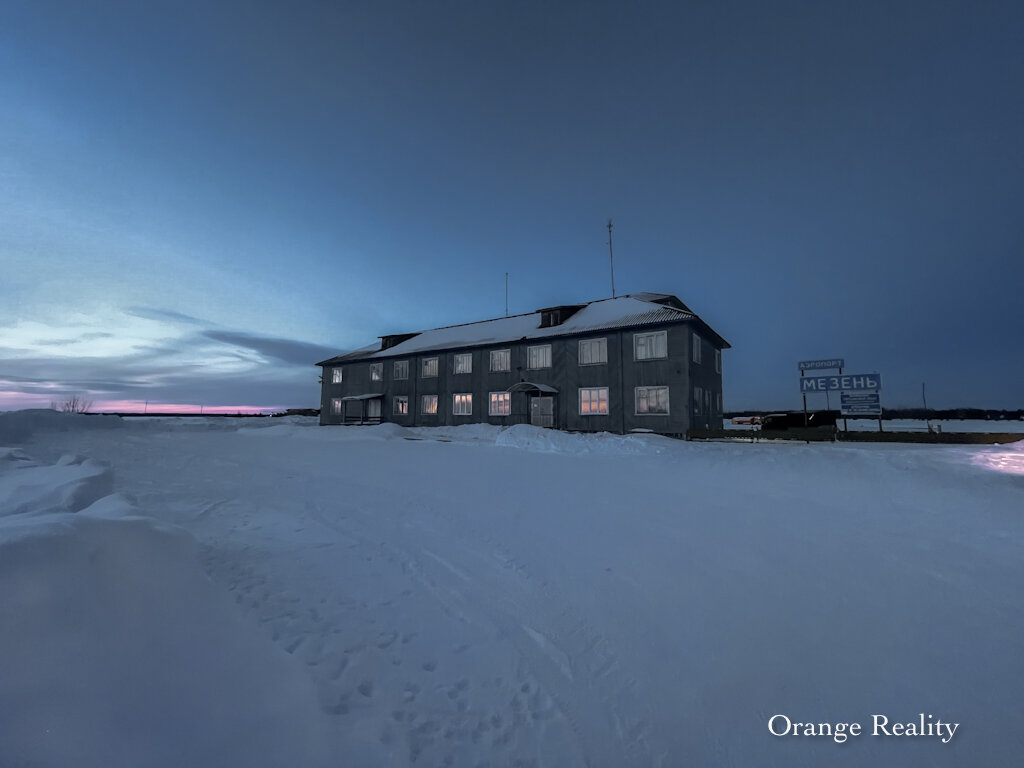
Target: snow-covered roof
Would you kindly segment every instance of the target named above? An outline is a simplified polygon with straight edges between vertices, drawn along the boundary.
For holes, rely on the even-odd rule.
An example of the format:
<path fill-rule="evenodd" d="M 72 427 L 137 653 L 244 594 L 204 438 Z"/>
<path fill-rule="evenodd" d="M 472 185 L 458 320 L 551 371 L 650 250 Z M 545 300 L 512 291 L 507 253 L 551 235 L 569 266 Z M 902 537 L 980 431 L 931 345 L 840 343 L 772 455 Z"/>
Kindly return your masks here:
<path fill-rule="evenodd" d="M 561 324 L 541 328 L 542 311 L 422 331 L 384 350 L 380 341 L 317 364 L 324 365 L 364 359 L 402 356 L 424 352 L 575 335 L 601 330 L 678 322 L 695 322 L 706 330 L 726 349 L 729 345 L 676 297 L 667 294 L 639 293 L 599 300 L 585 304 Z"/>

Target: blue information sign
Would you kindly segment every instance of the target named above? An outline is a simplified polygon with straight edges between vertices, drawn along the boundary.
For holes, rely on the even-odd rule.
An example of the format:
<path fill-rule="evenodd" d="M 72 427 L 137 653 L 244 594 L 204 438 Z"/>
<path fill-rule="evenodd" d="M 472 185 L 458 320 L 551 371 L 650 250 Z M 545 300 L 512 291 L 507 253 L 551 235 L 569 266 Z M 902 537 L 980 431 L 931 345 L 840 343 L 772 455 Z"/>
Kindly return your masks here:
<path fill-rule="evenodd" d="M 877 392 L 865 393 L 852 393 L 842 392 L 840 396 L 841 413 L 844 415 L 864 415 L 881 416 L 881 411 L 880 396 Z"/>
<path fill-rule="evenodd" d="M 878 373 L 866 374 L 800 377 L 801 392 L 804 394 L 818 392 L 845 391 L 877 391 L 881 389 L 881 379 Z"/>

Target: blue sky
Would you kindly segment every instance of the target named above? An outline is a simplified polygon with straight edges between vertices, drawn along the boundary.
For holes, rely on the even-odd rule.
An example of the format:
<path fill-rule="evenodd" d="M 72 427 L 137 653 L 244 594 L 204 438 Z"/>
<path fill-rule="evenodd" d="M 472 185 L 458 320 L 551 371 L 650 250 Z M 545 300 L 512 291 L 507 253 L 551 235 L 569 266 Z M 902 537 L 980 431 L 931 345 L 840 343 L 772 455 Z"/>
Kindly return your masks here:
<path fill-rule="evenodd" d="M 615 219 L 616 290 L 676 293 L 734 346 L 724 357 L 726 409 L 798 407 L 797 360 L 843 356 L 852 372 L 880 371 L 885 405 L 917 405 L 924 380 L 933 406 L 1021 407 L 1024 161 L 1024 5 L 1017 3 L 880 2 L 844 3 L 305 2 L 103 3 L 7 0 L 0 13 L 0 408 L 24 407 L 76 392 L 96 401 L 309 408 L 318 402 L 316 361 L 387 334 L 494 317 L 504 313 L 504 273 L 509 271 L 512 313 L 609 296 L 605 220 Z"/>

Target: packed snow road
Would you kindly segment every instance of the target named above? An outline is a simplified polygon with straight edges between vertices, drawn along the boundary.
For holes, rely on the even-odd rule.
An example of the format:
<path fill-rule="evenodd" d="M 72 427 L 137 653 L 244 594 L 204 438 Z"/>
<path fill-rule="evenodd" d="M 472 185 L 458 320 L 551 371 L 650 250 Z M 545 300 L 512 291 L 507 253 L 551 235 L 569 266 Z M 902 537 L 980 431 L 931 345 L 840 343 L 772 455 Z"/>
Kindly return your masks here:
<path fill-rule="evenodd" d="M 99 586 L 75 592 L 97 618 L 35 622 L 0 642 L 0 666 L 53 665 L 37 632 L 87 633 L 92 644 L 140 642 L 131 677 L 102 654 L 93 663 L 121 678 L 100 684 L 95 673 L 74 692 L 60 690 L 60 677 L 33 691 L 31 675 L 21 674 L 21 697 L 0 695 L 0 746 L 8 742 L 4 715 L 20 706 L 19 729 L 50 729 L 45 739 L 19 736 L 17 761 L 58 766 L 88 720 L 93 751 L 75 765 L 115 764 L 126 723 L 61 710 L 60 696 L 89 701 L 92 709 L 117 713 L 141 683 L 157 688 L 136 701 L 133 765 L 214 765 L 639 766 L 990 765 L 1011 763 L 1022 751 L 1021 605 L 1024 479 L 1021 446 L 983 447 L 691 444 L 661 438 L 568 435 L 524 427 L 405 430 L 392 426 L 321 429 L 301 421 L 101 421 L 8 415 L 0 415 L 0 445 L 15 445 L 20 456 L 0 472 L 0 607 L 5 621 L 67 607 L 52 594 L 9 597 L 27 572 L 70 567 L 44 544 L 61 536 L 83 538 L 82 554 L 59 582 Z M 774 736 L 767 724 L 778 713 L 795 723 L 863 723 L 859 737 Z M 958 726 L 953 737 L 872 734 L 875 714 L 906 724 L 924 714 Z M 201 721 L 145 702 L 166 697 L 185 706 L 213 699 Z M 147 557 L 129 556 L 140 544 L 121 527 L 148 522 Z M 127 598 L 110 584 L 130 582 L 131 621 L 112 608 Z M 180 649 L 152 654 L 154 625 Z M 155 669 L 170 662 L 187 685 Z M 17 553 L 18 567 L 4 565 L 4 552 Z M 272 750 L 259 738 L 277 731 Z M 33 520 L 32 551 L 23 532 Z M 110 555 L 121 539 L 129 552 Z M 50 492 L 37 490 L 50 472 Z"/>

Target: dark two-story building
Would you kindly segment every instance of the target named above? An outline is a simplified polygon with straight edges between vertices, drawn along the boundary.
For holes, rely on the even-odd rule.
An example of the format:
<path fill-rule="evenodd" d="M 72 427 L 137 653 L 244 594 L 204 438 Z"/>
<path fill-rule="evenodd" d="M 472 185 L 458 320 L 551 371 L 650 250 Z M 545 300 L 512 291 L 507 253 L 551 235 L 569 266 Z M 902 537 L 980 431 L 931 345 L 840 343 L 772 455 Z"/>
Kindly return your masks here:
<path fill-rule="evenodd" d="M 406 426 L 431 426 L 485 423 L 498 425 L 527 424 L 577 431 L 606 431 L 619 433 L 640 430 L 682 435 L 691 427 L 720 426 L 722 413 L 722 350 L 731 346 L 674 295 L 639 293 L 587 303 L 557 306 L 526 314 L 416 332 L 383 336 L 378 343 L 317 363 L 322 368 L 321 425 L 392 422 Z"/>

